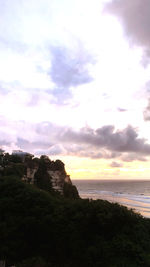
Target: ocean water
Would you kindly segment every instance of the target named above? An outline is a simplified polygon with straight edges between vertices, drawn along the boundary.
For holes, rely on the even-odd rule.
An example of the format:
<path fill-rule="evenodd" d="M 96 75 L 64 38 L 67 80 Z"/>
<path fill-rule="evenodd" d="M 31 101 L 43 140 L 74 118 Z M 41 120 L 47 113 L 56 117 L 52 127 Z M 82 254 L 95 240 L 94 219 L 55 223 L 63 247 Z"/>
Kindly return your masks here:
<path fill-rule="evenodd" d="M 146 217 L 150 218 L 150 180 L 129 180 L 77 180 L 73 180 L 73 183 L 77 188 L 79 192 L 81 198 L 98 199 L 108 200 L 108 201 L 112 202 L 116 202 L 133 209 L 137 212 Z"/>

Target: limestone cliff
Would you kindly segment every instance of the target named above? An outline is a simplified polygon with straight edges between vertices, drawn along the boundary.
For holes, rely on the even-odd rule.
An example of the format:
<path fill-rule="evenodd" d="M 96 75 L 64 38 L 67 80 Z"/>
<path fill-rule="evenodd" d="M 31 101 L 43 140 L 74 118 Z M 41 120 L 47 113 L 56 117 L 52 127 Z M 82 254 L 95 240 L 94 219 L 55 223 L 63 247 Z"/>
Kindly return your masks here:
<path fill-rule="evenodd" d="M 79 198 L 78 192 L 76 188 L 72 183 L 70 177 L 66 172 L 64 163 L 60 160 L 52 161 L 47 156 L 43 155 L 39 158 L 34 157 L 34 155 L 20 151 L 16 151 L 12 154 L 6 153 L 2 153 L 0 156 L 0 176 L 9 176 L 11 175 L 19 177 L 26 183 L 33 184 L 39 188 L 43 190 L 51 192 L 58 191 L 62 195 L 69 198 Z"/>
<path fill-rule="evenodd" d="M 26 167 L 26 172 L 24 176 L 23 175 L 22 180 L 28 183 L 37 185 L 40 188 L 45 190 L 50 191 L 51 189 L 59 192 L 63 195 L 70 198 L 77 198 L 79 197 L 78 192 L 76 188 L 72 183 L 69 175 L 66 173 L 65 166 L 63 162 L 59 160 L 53 161 L 52 161 L 46 156 L 44 155 L 39 158 L 41 159 L 35 158 L 27 158 L 24 162 L 24 163 Z"/>

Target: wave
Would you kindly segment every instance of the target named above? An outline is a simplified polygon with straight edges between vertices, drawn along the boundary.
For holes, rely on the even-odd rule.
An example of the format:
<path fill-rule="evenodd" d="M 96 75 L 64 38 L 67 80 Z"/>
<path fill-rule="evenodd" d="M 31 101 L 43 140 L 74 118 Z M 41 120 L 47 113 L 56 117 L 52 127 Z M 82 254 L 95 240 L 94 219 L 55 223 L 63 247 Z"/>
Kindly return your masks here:
<path fill-rule="evenodd" d="M 84 191 L 79 192 L 81 197 L 83 198 L 100 199 L 107 200 L 114 203 L 115 202 L 133 209 L 134 210 L 140 213 L 144 216 L 146 217 L 150 217 L 150 196 L 145 195 L 141 193 L 142 194 L 135 195 L 128 193 L 117 192 L 109 191 L 94 190 L 88 189 L 90 190 Z"/>

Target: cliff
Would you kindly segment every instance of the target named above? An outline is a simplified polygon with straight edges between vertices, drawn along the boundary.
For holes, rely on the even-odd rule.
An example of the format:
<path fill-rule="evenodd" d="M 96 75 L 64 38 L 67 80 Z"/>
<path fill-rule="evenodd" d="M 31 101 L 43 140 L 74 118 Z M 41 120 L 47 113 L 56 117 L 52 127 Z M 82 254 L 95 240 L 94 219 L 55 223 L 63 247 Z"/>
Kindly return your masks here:
<path fill-rule="evenodd" d="M 1 169 L 0 170 L 1 176 L 16 175 L 20 177 L 25 183 L 32 184 L 43 190 L 51 192 L 58 192 L 62 195 L 68 198 L 79 198 L 78 192 L 76 188 L 72 183 L 70 177 L 66 172 L 64 163 L 60 160 L 52 161 L 45 155 L 43 155 L 39 158 L 33 157 L 35 156 L 28 153 L 19 153 L 21 152 L 10 155 L 6 153 L 0 156 L 0 165 Z"/>

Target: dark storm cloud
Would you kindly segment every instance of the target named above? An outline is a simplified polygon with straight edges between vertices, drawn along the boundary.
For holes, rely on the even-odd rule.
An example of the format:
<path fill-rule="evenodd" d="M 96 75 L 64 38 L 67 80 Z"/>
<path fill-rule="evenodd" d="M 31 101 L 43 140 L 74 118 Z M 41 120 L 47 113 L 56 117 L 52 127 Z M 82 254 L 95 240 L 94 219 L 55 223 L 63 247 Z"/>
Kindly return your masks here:
<path fill-rule="evenodd" d="M 55 85 L 55 86 L 54 94 L 59 103 L 60 102 L 64 102 L 62 101 L 71 97 L 71 92 L 70 87 L 74 87 L 91 82 L 93 79 L 90 74 L 88 69 L 89 65 L 94 63 L 94 60 L 90 54 L 81 47 L 79 45 L 79 48 L 74 51 L 70 49 L 70 50 L 64 47 L 51 47 L 52 58 L 51 63 L 51 69 L 50 74 L 51 78 Z"/>
<path fill-rule="evenodd" d="M 123 167 L 123 164 L 119 163 L 115 161 L 113 161 L 110 165 L 110 167 L 116 168 Z"/>
<path fill-rule="evenodd" d="M 108 12 L 117 16 L 123 25 L 127 38 L 129 38 L 132 43 L 136 45 L 139 45 L 149 50 L 150 46 L 150 1 L 148 0 L 114 0 L 106 4 L 104 10 Z"/>

